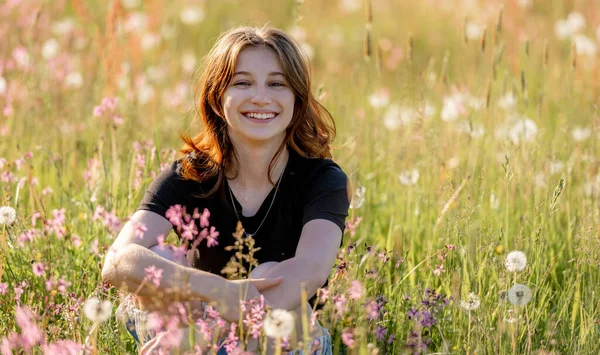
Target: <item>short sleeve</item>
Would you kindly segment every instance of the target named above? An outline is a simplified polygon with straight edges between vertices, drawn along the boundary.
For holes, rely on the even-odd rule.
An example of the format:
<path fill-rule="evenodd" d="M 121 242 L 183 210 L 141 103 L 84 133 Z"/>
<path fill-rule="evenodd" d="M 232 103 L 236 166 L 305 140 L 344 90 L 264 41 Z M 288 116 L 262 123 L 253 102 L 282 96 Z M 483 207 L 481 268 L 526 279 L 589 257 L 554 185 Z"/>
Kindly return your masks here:
<path fill-rule="evenodd" d="M 330 160 L 326 160 L 315 172 L 308 180 L 308 186 L 306 195 L 304 201 L 302 224 L 304 225 L 311 220 L 318 219 L 323 219 L 331 221 L 340 227 L 343 233 L 345 229 L 345 221 L 348 214 L 349 203 L 347 195 L 347 176 L 337 164 Z"/>
<path fill-rule="evenodd" d="M 178 168 L 179 164 L 176 160 L 170 166 L 159 173 L 149 186 L 137 210 L 145 210 L 153 212 L 165 217 L 167 210 L 172 206 L 178 204 L 183 204 L 181 200 L 182 196 L 186 196 L 184 191 L 182 191 L 183 185 L 183 180 L 179 173 Z"/>

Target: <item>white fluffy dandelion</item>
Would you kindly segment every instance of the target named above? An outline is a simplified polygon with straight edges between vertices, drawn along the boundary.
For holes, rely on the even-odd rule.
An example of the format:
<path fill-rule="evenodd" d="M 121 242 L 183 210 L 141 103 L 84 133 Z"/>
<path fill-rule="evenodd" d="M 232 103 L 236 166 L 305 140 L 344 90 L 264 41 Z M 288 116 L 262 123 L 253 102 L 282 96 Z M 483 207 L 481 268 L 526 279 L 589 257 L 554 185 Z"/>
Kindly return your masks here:
<path fill-rule="evenodd" d="M 461 300 L 460 304 L 461 308 L 465 309 L 465 310 L 469 311 L 477 309 L 480 305 L 480 300 L 478 296 L 474 293 L 472 291 L 466 298 L 466 299 Z"/>
<path fill-rule="evenodd" d="M 181 22 L 187 25 L 194 25 L 199 23 L 203 21 L 205 17 L 205 13 L 203 9 L 199 7 L 193 6 L 189 6 L 185 8 L 180 12 L 180 18 Z"/>
<path fill-rule="evenodd" d="M 16 221 L 16 217 L 17 217 L 15 209 L 9 206 L 3 206 L 1 207 L 0 208 L 0 225 L 11 225 Z"/>
<path fill-rule="evenodd" d="M 420 176 L 420 175 L 417 169 L 412 169 L 403 172 L 399 174 L 399 179 L 401 184 L 406 185 L 413 185 L 417 183 Z"/>
<path fill-rule="evenodd" d="M 295 321 L 292 313 L 286 310 L 282 309 L 275 309 L 268 314 L 264 322 L 264 330 L 266 335 L 273 338 L 281 338 L 288 337 L 294 330 Z"/>
<path fill-rule="evenodd" d="M 525 268 L 527 264 L 527 260 L 526 256 L 523 252 L 519 251 L 511 251 L 509 254 L 508 252 L 505 262 L 506 269 L 510 272 L 517 272 L 521 271 Z"/>
<path fill-rule="evenodd" d="M 363 205 L 365 198 L 366 191 L 366 187 L 362 186 L 358 186 L 360 187 L 357 187 L 350 203 L 350 208 L 353 209 L 359 208 Z"/>
<path fill-rule="evenodd" d="M 526 285 L 520 284 L 515 284 L 509 289 L 508 294 L 508 299 L 511 304 L 516 305 L 525 305 L 531 300 L 532 296 L 532 292 Z"/>
<path fill-rule="evenodd" d="M 103 322 L 109 319 L 111 314 L 112 304 L 109 300 L 100 301 L 97 297 L 92 297 L 87 300 L 83 306 L 83 312 L 87 318 L 94 322 Z"/>

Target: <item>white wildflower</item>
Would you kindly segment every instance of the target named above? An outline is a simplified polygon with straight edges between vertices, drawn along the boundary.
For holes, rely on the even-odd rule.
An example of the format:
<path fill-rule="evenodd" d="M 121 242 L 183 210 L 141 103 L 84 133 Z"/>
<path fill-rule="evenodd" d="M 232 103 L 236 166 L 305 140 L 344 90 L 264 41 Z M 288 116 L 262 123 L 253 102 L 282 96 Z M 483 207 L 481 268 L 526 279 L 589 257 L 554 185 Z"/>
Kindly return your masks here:
<path fill-rule="evenodd" d="M 509 272 L 516 272 L 524 270 L 527 264 L 527 260 L 526 256 L 523 252 L 516 250 L 511 252 L 507 254 L 505 261 L 505 266 Z"/>
<path fill-rule="evenodd" d="M 499 98 L 497 102 L 498 107 L 505 110 L 509 110 L 514 108 L 516 104 L 516 98 L 512 91 L 508 92 Z"/>
<path fill-rule="evenodd" d="M 140 45 L 143 50 L 151 50 L 157 48 L 160 43 L 161 39 L 160 35 L 153 33 L 148 32 L 143 34 L 140 41 Z"/>
<path fill-rule="evenodd" d="M 307 37 L 307 35 L 305 29 L 301 27 L 296 25 L 288 29 L 286 32 L 298 41 L 306 41 Z"/>
<path fill-rule="evenodd" d="M 495 210 L 497 210 L 500 206 L 500 202 L 499 200 L 494 193 L 491 193 L 490 196 L 490 207 Z"/>
<path fill-rule="evenodd" d="M 380 90 L 370 95 L 369 100 L 370 105 L 375 108 L 381 108 L 387 106 L 389 103 L 389 94 L 387 90 L 383 89 Z"/>
<path fill-rule="evenodd" d="M 51 60 L 51 59 L 55 58 L 58 53 L 60 48 L 57 40 L 53 38 L 51 38 L 44 42 L 43 46 L 42 47 L 42 57 L 47 60 Z"/>
<path fill-rule="evenodd" d="M 155 96 L 155 91 L 153 87 L 153 86 L 146 84 L 141 86 L 138 90 L 137 95 L 137 99 L 139 104 L 143 105 L 151 101 Z"/>
<path fill-rule="evenodd" d="M 511 304 L 516 305 L 525 305 L 531 300 L 532 296 L 532 292 L 526 285 L 520 284 L 515 284 L 509 289 L 508 294 L 508 299 Z"/>
<path fill-rule="evenodd" d="M 441 119 L 446 122 L 454 121 L 461 115 L 462 104 L 457 96 L 451 96 L 449 97 L 445 97 L 441 113 Z"/>
<path fill-rule="evenodd" d="M 547 186 L 547 182 L 546 175 L 543 173 L 545 172 L 541 172 L 537 174 L 534 179 L 535 185 L 540 188 L 546 188 Z"/>
<path fill-rule="evenodd" d="M 0 207 L 0 225 L 12 225 L 16 220 L 17 215 L 15 209 L 9 206 L 4 206 Z"/>
<path fill-rule="evenodd" d="M 472 292 L 463 300 L 461 300 L 460 305 L 465 310 L 469 311 L 477 309 L 480 305 L 480 300 L 478 296 L 474 293 Z"/>
<path fill-rule="evenodd" d="M 579 32 L 581 30 L 585 28 L 586 22 L 586 21 L 582 14 L 578 12 L 571 12 L 568 17 L 567 20 L 570 26 L 573 33 Z"/>
<path fill-rule="evenodd" d="M 70 33 L 74 28 L 74 21 L 70 18 L 65 18 L 65 19 L 55 22 L 52 26 L 52 33 L 55 35 L 64 35 Z"/>
<path fill-rule="evenodd" d="M 571 132 L 572 137 L 575 141 L 580 142 L 584 141 L 591 137 L 592 133 L 591 129 L 588 127 L 579 127 L 579 126 L 574 128 Z"/>
<path fill-rule="evenodd" d="M 563 171 L 564 169 L 565 164 L 561 161 L 559 160 L 554 160 L 556 161 L 551 161 L 549 165 L 549 173 L 551 174 L 555 174 Z"/>
<path fill-rule="evenodd" d="M 92 297 L 87 300 L 83 306 L 84 313 L 87 318 L 94 322 L 103 322 L 109 319 L 111 315 L 112 303 L 108 300 L 101 301 L 96 297 Z"/>
<path fill-rule="evenodd" d="M 389 130 L 393 131 L 398 129 L 402 125 L 409 125 L 417 119 L 417 113 L 414 109 L 406 107 L 401 107 L 397 104 L 393 104 L 388 107 L 383 117 L 384 121 L 384 126 Z"/>
<path fill-rule="evenodd" d="M 349 208 L 353 209 L 360 208 L 363 204 L 365 199 L 366 187 L 362 186 L 360 186 L 356 188 L 355 193 L 352 198 Z"/>
<path fill-rule="evenodd" d="M 287 337 L 293 333 L 295 324 L 294 315 L 286 310 L 282 309 L 275 309 L 269 313 L 264 321 L 264 330 L 266 335 L 273 338 L 282 338 Z"/>
<path fill-rule="evenodd" d="M 181 22 L 187 25 L 194 25 L 199 23 L 203 21 L 205 17 L 205 13 L 203 9 L 199 7 L 195 6 L 188 6 L 183 9 L 180 13 L 180 18 Z"/>
<path fill-rule="evenodd" d="M 412 185 L 416 184 L 418 180 L 420 175 L 417 169 L 412 169 L 403 172 L 399 174 L 399 179 L 402 185 Z"/>
<path fill-rule="evenodd" d="M 446 161 L 446 168 L 449 169 L 453 169 L 459 166 L 460 162 L 460 158 L 456 156 L 454 156 Z"/>
<path fill-rule="evenodd" d="M 482 26 L 476 23 L 472 22 L 468 22 L 465 26 L 465 35 L 468 40 L 479 40 L 482 36 L 484 31 L 483 30 Z"/>
<path fill-rule="evenodd" d="M 575 45 L 575 50 L 578 55 L 584 55 L 590 57 L 594 57 L 597 52 L 597 46 L 595 42 L 587 36 L 578 34 L 573 37 L 573 42 Z"/>
<path fill-rule="evenodd" d="M 314 51 L 313 46 L 308 43 L 304 41 L 300 41 L 299 44 L 302 50 L 311 61 L 314 57 Z"/>
<path fill-rule="evenodd" d="M 7 82 L 0 74 L 0 95 L 4 95 L 6 93 L 7 89 Z"/>
<path fill-rule="evenodd" d="M 532 141 L 536 137 L 538 129 L 536 124 L 531 119 L 525 118 L 516 122 L 508 131 L 508 136 L 513 143 L 517 145 L 523 142 L 527 142 Z"/>
<path fill-rule="evenodd" d="M 362 5 L 360 0 L 340 0 L 339 3 L 339 9 L 346 13 L 352 13 L 358 11 L 361 7 Z"/>
<path fill-rule="evenodd" d="M 79 72 L 75 71 L 74 72 L 70 72 L 65 78 L 65 86 L 68 88 L 80 88 L 83 84 L 83 78 L 82 76 Z"/>
<path fill-rule="evenodd" d="M 192 73 L 196 67 L 197 63 L 197 61 L 196 56 L 192 53 L 187 53 L 182 56 L 181 61 L 181 65 L 183 69 L 186 73 Z"/>
<path fill-rule="evenodd" d="M 526 9 L 531 7 L 532 5 L 532 0 L 517 0 L 517 5 L 521 8 Z"/>
<path fill-rule="evenodd" d="M 140 12 L 134 12 L 129 15 L 126 20 L 124 26 L 124 31 L 132 33 L 140 33 L 146 30 L 149 22 L 148 16 Z"/>

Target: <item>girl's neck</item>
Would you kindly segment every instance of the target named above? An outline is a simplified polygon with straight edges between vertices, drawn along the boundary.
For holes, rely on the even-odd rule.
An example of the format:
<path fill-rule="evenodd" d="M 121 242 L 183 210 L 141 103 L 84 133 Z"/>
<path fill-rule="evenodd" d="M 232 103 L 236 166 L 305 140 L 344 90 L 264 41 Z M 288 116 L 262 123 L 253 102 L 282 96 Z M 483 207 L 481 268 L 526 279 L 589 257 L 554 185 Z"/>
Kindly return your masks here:
<path fill-rule="evenodd" d="M 255 188 L 270 184 L 268 175 L 269 165 L 283 140 L 274 141 L 261 144 L 248 144 L 239 142 L 237 145 L 233 138 L 231 143 L 234 145 L 238 160 L 233 163 L 237 165 L 237 176 L 231 180 L 245 188 Z M 282 151 L 273 165 L 271 172 L 271 181 L 275 182 L 283 172 L 289 158 L 289 153 L 286 146 Z M 230 176 L 234 174 L 226 174 Z"/>

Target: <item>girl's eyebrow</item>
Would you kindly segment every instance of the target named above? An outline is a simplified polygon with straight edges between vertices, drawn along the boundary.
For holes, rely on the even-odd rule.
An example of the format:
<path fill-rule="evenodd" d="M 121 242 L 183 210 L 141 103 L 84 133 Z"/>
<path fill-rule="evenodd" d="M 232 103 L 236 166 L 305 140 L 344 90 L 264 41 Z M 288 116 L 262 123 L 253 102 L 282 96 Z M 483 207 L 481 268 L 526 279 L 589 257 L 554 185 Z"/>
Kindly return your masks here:
<path fill-rule="evenodd" d="M 234 77 L 236 75 L 245 75 L 252 76 L 252 74 L 246 71 L 239 71 L 234 73 Z M 267 75 L 269 76 L 284 76 L 284 74 L 280 72 L 272 72 Z"/>

